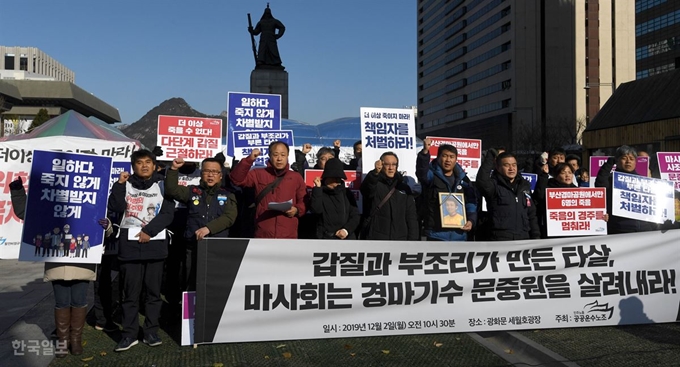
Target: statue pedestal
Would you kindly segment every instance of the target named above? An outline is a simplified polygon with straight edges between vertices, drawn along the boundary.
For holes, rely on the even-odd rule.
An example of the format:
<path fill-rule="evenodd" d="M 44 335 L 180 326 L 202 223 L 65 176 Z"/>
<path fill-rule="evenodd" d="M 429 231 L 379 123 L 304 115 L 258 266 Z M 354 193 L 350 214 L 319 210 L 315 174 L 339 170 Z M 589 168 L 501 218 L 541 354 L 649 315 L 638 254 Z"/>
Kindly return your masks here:
<path fill-rule="evenodd" d="M 281 95 L 281 119 L 288 119 L 288 74 L 285 70 L 267 69 L 256 69 L 251 72 L 250 83 L 250 93 L 278 94 Z"/>

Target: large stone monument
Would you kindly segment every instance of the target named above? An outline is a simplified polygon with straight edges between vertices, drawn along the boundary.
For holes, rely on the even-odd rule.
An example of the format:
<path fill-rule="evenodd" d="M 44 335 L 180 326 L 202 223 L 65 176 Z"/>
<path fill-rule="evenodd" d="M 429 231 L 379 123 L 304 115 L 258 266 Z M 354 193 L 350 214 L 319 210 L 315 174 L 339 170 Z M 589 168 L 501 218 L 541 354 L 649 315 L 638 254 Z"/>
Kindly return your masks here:
<path fill-rule="evenodd" d="M 277 40 L 282 37 L 285 31 L 285 26 L 278 20 L 274 18 L 268 5 L 259 21 L 253 29 L 250 13 L 248 16 L 249 25 L 248 30 L 251 36 L 252 47 L 256 64 L 255 69 L 251 72 L 250 85 L 250 92 L 254 93 L 277 94 L 281 95 L 281 117 L 288 119 L 288 75 L 282 63 L 278 49 Z M 259 47 L 256 48 L 255 37 L 259 34 Z"/>

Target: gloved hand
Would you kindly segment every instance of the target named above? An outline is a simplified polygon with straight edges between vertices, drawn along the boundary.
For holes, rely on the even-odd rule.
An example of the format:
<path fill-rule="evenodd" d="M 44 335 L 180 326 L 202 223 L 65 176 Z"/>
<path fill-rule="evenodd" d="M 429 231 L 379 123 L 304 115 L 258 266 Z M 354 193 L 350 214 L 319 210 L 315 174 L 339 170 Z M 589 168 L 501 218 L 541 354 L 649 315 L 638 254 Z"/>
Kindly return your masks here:
<path fill-rule="evenodd" d="M 110 226 L 109 225 L 110 222 L 108 218 L 101 218 L 103 219 L 99 219 L 98 222 L 102 227 L 102 228 L 106 229 Z"/>
<path fill-rule="evenodd" d="M 18 176 L 17 179 L 16 179 L 9 184 L 10 191 L 11 190 L 23 190 L 23 181 L 21 177 L 22 176 Z"/>
<path fill-rule="evenodd" d="M 163 151 L 161 147 L 159 146 L 155 146 L 152 151 L 152 152 L 155 156 L 159 157 L 163 155 Z"/>
<path fill-rule="evenodd" d="M 225 161 L 226 163 L 226 158 L 224 154 L 221 152 L 220 152 L 216 154 L 214 158 L 220 161 L 222 166 L 224 167 Z"/>

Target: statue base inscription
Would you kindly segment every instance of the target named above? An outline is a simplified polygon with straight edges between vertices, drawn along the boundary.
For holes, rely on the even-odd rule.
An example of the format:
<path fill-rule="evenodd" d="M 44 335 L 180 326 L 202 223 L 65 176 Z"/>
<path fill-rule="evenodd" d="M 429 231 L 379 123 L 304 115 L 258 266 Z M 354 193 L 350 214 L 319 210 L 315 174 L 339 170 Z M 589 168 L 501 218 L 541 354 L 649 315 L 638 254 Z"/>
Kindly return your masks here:
<path fill-rule="evenodd" d="M 250 83 L 250 93 L 277 94 L 281 95 L 281 118 L 288 119 L 288 72 L 280 69 L 257 68 L 251 72 Z"/>

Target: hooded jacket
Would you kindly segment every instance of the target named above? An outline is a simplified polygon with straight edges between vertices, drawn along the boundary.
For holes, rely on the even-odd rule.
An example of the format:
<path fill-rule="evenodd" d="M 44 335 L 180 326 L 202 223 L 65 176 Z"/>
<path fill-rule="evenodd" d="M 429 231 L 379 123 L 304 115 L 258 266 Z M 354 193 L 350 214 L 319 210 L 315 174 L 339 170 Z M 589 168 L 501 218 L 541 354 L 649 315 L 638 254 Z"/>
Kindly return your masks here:
<path fill-rule="evenodd" d="M 360 217 L 355 199 L 353 193 L 344 187 L 344 182 L 342 182 L 332 190 L 326 186 L 312 188 L 310 204 L 311 210 L 319 216 L 317 222 L 316 237 L 320 239 L 338 239 L 334 233 L 343 228 L 348 231 L 347 239 L 356 239 L 355 231 L 359 224 Z"/>
<path fill-rule="evenodd" d="M 230 177 L 234 185 L 246 187 L 254 187 L 256 196 L 279 176 L 283 177 L 277 187 L 267 193 L 260 201 L 257 206 L 255 216 L 255 238 L 298 238 L 298 218 L 306 212 L 305 200 L 306 192 L 306 186 L 300 174 L 290 170 L 288 165 L 280 171 L 275 169 L 269 161 L 264 169 L 250 169 L 255 161 L 249 157 L 245 157 L 231 170 Z M 297 209 L 296 215 L 291 218 L 287 216 L 282 212 L 268 209 L 268 202 L 284 202 L 292 199 L 292 203 Z"/>
<path fill-rule="evenodd" d="M 168 234 L 164 240 L 152 240 L 147 243 L 141 243 L 135 240 L 128 240 L 128 228 L 120 228 L 118 239 L 119 247 L 118 258 L 122 261 L 149 260 L 156 260 L 165 259 L 168 254 Z M 140 230 L 152 238 L 157 235 L 172 223 L 175 207 L 174 201 L 165 193 L 162 202 L 161 207 L 157 215 Z M 108 210 L 123 216 L 127 209 L 126 194 L 126 183 L 115 182 L 112 187 L 108 202 Z M 162 184 L 164 178 L 162 174 L 155 174 L 149 179 L 145 180 L 134 174 L 129 177 L 127 182 L 134 188 L 138 190 L 148 190 L 155 184 Z"/>
<path fill-rule="evenodd" d="M 531 196 L 531 184 L 518 173 L 513 182 L 495 172 L 491 173 L 496 157 L 490 150 L 485 157 L 479 169 L 476 182 L 479 190 L 486 200 L 488 210 L 492 224 L 491 239 L 500 241 L 511 240 L 534 239 L 540 238 L 540 232 L 536 216 L 536 207 Z"/>
<path fill-rule="evenodd" d="M 456 163 L 452 177 L 445 176 L 442 168 L 436 159 L 430 162 L 430 154 L 419 152 L 417 157 L 416 174 L 423 188 L 424 199 L 427 207 L 424 211 L 424 222 L 425 234 L 429 239 L 449 241 L 465 241 L 468 233 L 460 229 L 442 228 L 440 212 L 441 206 L 438 193 L 460 193 L 464 194 L 466 219 L 476 226 L 477 214 L 477 192 L 460 165 Z"/>
<path fill-rule="evenodd" d="M 364 199 L 363 209 L 368 213 L 368 222 L 364 223 L 367 240 L 407 240 L 418 241 L 420 236 L 415 202 L 410 187 L 405 183 L 402 175 L 397 172 L 394 178 L 388 178 L 383 172 L 379 173 L 374 169 L 365 176 L 360 189 Z M 376 209 L 391 190 L 395 186 L 395 191 L 385 204 L 378 210 Z"/>

